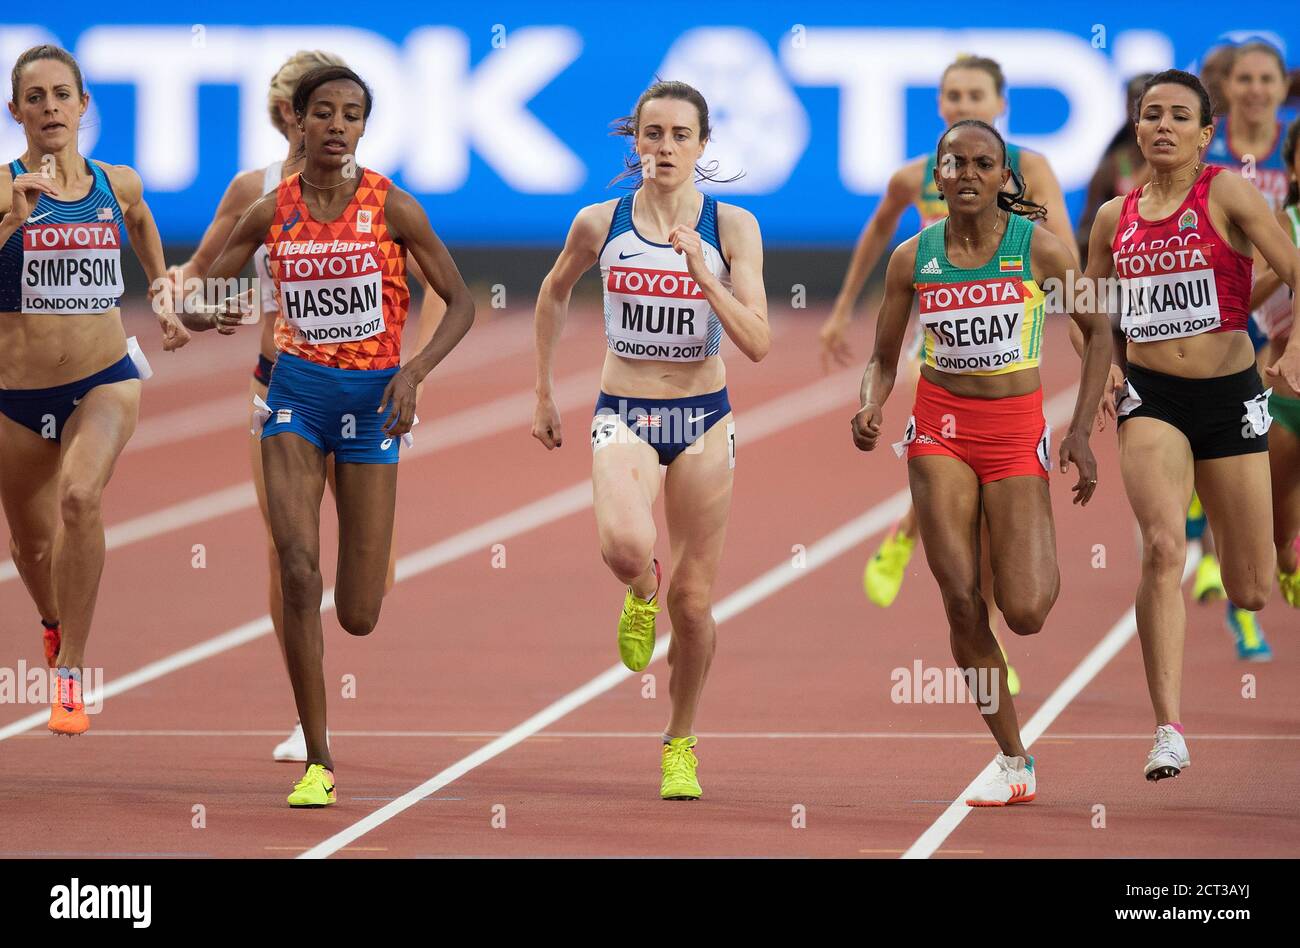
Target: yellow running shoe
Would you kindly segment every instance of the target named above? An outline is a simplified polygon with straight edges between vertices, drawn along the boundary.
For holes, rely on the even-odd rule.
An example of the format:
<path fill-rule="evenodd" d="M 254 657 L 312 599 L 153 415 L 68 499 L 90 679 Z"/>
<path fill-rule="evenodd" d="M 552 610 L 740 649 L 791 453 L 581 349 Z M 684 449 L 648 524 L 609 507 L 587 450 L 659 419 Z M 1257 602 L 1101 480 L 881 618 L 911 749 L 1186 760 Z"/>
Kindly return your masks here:
<path fill-rule="evenodd" d="M 1018 675 L 1014 668 L 1010 663 L 1009 659 L 1001 642 L 995 634 L 995 641 L 997 641 L 1001 655 L 1006 665 L 1007 673 L 1007 681 L 1009 693 L 1012 697 L 1017 696 L 1021 689 L 1021 683 Z"/>
<path fill-rule="evenodd" d="M 335 780 L 333 773 L 320 764 L 311 764 L 307 768 L 303 778 L 296 784 L 292 793 L 288 796 L 287 801 L 290 807 L 301 808 L 320 808 L 336 803 Z"/>
<path fill-rule="evenodd" d="M 1296 570 L 1289 574 L 1284 574 L 1279 569 L 1278 576 L 1279 588 L 1284 599 L 1289 605 L 1295 608 L 1300 608 L 1300 565 Z"/>
<path fill-rule="evenodd" d="M 665 800 L 695 800 L 700 798 L 702 791 L 696 776 L 698 761 L 692 749 L 698 743 L 695 736 L 673 738 L 663 746 L 662 757 L 662 771 L 661 798 Z"/>
<path fill-rule="evenodd" d="M 896 527 L 883 542 L 875 554 L 866 565 L 863 578 L 864 589 L 869 600 L 882 608 L 890 606 L 900 591 L 906 569 L 916 545 L 916 538 L 900 534 Z"/>
<path fill-rule="evenodd" d="M 1222 580 L 1220 564 L 1215 555 L 1206 555 L 1201 558 L 1196 570 L 1193 591 L 1194 598 L 1199 602 L 1205 602 L 1217 600 L 1226 600 L 1227 596 Z"/>
<path fill-rule="evenodd" d="M 653 562 L 656 581 L 656 592 L 649 601 L 639 598 L 628 588 L 618 627 L 618 643 L 621 659 L 626 667 L 635 672 L 643 671 L 650 662 L 655 646 L 655 618 L 659 612 L 658 591 L 661 578 L 661 568 L 656 558 Z"/>

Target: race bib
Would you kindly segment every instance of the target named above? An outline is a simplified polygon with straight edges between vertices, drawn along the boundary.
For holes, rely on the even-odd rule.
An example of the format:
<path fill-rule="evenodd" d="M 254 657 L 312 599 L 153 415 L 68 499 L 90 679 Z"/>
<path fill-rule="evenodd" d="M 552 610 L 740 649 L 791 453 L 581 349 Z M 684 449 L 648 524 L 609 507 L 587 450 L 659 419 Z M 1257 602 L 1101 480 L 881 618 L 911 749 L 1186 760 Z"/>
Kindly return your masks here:
<path fill-rule="evenodd" d="M 28 225 L 23 228 L 23 266 L 21 278 L 21 312 L 27 314 L 100 314 L 116 307 L 124 290 L 120 261 L 120 236 L 118 226 L 110 222 Z"/>
<path fill-rule="evenodd" d="M 1120 278 L 1120 303 L 1121 325 L 1127 339 L 1134 342 L 1143 342 L 1188 337 L 1217 329 L 1221 323 L 1214 269 L 1208 268 L 1134 278 Z"/>
<path fill-rule="evenodd" d="M 610 266 L 605 277 L 605 316 L 608 346 L 611 351 L 626 358 L 685 362 L 705 359 L 711 308 L 697 282 L 686 272 L 628 267 Z"/>
<path fill-rule="evenodd" d="M 960 373 L 992 371 L 1024 361 L 1022 334 L 1028 292 L 1020 279 L 1007 279 L 962 283 L 922 285 L 917 291 L 920 321 L 926 332 L 926 358 L 938 370 L 949 373 Z"/>
<path fill-rule="evenodd" d="M 327 242 L 305 241 L 284 241 L 276 246 L 281 315 L 296 330 L 298 339 L 312 345 L 355 342 L 378 335 L 385 330 L 382 301 L 383 273 L 375 245 L 336 240 Z"/>
<path fill-rule="evenodd" d="M 907 451 L 908 446 L 916 439 L 916 425 L 914 416 L 910 416 L 908 420 L 902 441 L 894 442 L 891 446 L 898 458 L 902 458 Z"/>
<path fill-rule="evenodd" d="M 1271 426 L 1272 418 L 1267 401 L 1273 392 L 1271 388 L 1263 393 L 1244 402 L 1245 413 L 1242 418 L 1243 423 L 1242 434 L 1244 438 L 1253 438 L 1265 435 Z"/>

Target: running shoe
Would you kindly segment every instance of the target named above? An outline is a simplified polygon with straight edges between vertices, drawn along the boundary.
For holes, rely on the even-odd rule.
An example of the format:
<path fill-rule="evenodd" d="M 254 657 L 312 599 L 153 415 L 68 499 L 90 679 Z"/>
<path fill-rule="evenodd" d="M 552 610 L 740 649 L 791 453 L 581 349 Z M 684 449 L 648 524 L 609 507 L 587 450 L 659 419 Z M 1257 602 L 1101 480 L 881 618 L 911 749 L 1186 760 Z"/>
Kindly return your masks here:
<path fill-rule="evenodd" d="M 869 601 L 883 608 L 889 607 L 898 595 L 905 576 L 905 571 L 916 546 L 916 538 L 900 534 L 896 527 L 883 542 L 873 557 L 867 562 L 863 577 L 864 589 Z"/>
<path fill-rule="evenodd" d="M 1227 603 L 1226 624 L 1235 642 L 1238 658 L 1242 660 L 1258 662 L 1269 662 L 1272 657 L 1271 649 L 1265 639 L 1263 630 L 1258 621 L 1256 614 L 1250 611 L 1236 607 L 1232 602 Z"/>
<path fill-rule="evenodd" d="M 1010 663 L 1000 639 L 995 636 L 997 643 L 1006 667 L 1007 673 L 1007 681 L 1009 694 L 1013 697 L 1017 696 L 1020 692 L 1021 688 L 1021 683 L 1018 674 L 1014 668 Z"/>
<path fill-rule="evenodd" d="M 276 746 L 273 752 L 273 760 L 280 762 L 307 762 L 308 754 L 302 724 L 298 722 L 292 732 L 286 739 Z M 329 741 L 329 732 L 327 728 L 327 745 Z"/>
<path fill-rule="evenodd" d="M 1003 806 L 1034 801 L 1036 794 L 1036 780 L 1033 757 L 1025 758 L 1020 756 L 1010 757 L 998 752 L 995 761 L 995 771 L 976 788 L 971 797 L 967 798 L 966 805 L 974 807 Z"/>
<path fill-rule="evenodd" d="M 1181 771 L 1191 765 L 1184 737 L 1171 725 L 1161 725 L 1156 728 L 1154 745 L 1148 755 L 1144 770 L 1145 778 L 1152 782 L 1171 777 L 1177 777 Z"/>
<path fill-rule="evenodd" d="M 70 736 L 82 734 L 89 729 L 89 721 L 82 698 L 82 688 L 80 680 L 68 673 L 68 669 L 60 669 L 52 675 L 55 685 L 54 694 L 51 704 L 51 713 L 48 727 L 51 732 Z"/>
<path fill-rule="evenodd" d="M 336 803 L 335 780 L 332 772 L 320 764 L 312 764 L 307 767 L 304 775 L 287 799 L 289 806 L 297 808 L 320 808 Z"/>
<path fill-rule="evenodd" d="M 1297 568 L 1291 573 L 1285 574 L 1279 569 L 1278 575 L 1279 587 L 1284 600 L 1291 606 L 1295 608 L 1300 608 L 1300 536 L 1293 541 L 1292 548 L 1297 554 Z"/>
<path fill-rule="evenodd" d="M 635 672 L 643 671 L 649 665 L 655 646 L 655 618 L 661 609 L 658 600 L 658 588 L 661 578 L 661 568 L 656 558 L 654 565 L 656 584 L 656 594 L 649 600 L 641 599 L 628 587 L 618 627 L 618 643 L 621 659 L 627 668 Z"/>
<path fill-rule="evenodd" d="M 695 800 L 700 798 L 702 791 L 696 776 L 698 760 L 693 750 L 697 743 L 697 737 L 685 737 L 673 738 L 663 745 L 662 758 L 662 771 L 661 798 L 665 800 Z"/>
<path fill-rule="evenodd" d="M 1199 602 L 1225 600 L 1227 596 L 1222 580 L 1220 564 L 1215 555 L 1208 554 L 1201 557 L 1196 570 L 1193 589 L 1194 598 Z"/>
<path fill-rule="evenodd" d="M 61 627 L 57 624 L 52 628 L 43 626 L 43 648 L 48 667 L 52 668 L 56 666 L 57 657 L 61 647 Z"/>

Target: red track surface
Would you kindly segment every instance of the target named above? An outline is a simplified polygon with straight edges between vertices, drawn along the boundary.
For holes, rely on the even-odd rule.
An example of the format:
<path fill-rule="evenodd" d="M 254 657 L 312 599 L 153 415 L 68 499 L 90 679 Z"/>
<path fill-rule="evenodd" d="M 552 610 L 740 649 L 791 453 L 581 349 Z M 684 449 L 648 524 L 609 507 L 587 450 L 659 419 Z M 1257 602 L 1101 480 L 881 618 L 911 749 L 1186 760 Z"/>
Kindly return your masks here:
<path fill-rule="evenodd" d="M 0 742 L 0 808 L 7 817 L 0 856 L 86 855 L 291 856 L 321 843 L 612 667 L 620 589 L 600 562 L 589 508 L 504 539 L 507 567 L 492 568 L 491 539 L 445 564 L 402 579 L 386 601 L 378 630 L 367 639 L 350 639 L 328 613 L 326 671 L 341 803 L 324 811 L 290 811 L 283 802 L 299 767 L 272 763 L 269 751 L 294 722 L 291 693 L 270 633 L 110 697 L 85 738 L 56 741 L 41 724 Z M 720 647 L 698 721 L 704 799 L 691 805 L 658 801 L 658 732 L 667 720 L 667 665 L 652 665 L 658 698 L 644 698 L 640 676 L 629 678 L 341 848 L 342 854 L 375 856 L 540 855 L 897 855 L 913 844 L 988 761 L 995 748 L 971 705 L 893 704 L 892 669 L 951 665 L 941 603 L 919 552 L 899 600 L 886 612 L 865 602 L 859 575 L 878 533 L 719 626 Z M 1270 666 L 1237 662 L 1218 607 L 1190 607 L 1183 715 L 1194 765 L 1179 779 L 1149 785 L 1140 774 L 1153 725 L 1136 637 L 1085 687 L 1034 746 L 1041 782 L 1033 805 L 972 812 L 939 847 L 939 856 L 1300 856 L 1297 678 L 1300 619 L 1276 598 L 1261 616 L 1277 656 Z M 816 314 L 777 312 L 774 351 L 757 367 L 728 349 L 739 448 L 734 510 L 716 597 L 720 600 L 859 515 L 906 486 L 904 465 L 887 449 L 865 457 L 852 448 L 847 429 L 858 383 L 846 376 L 839 405 L 759 440 L 746 440 L 763 404 L 817 384 Z M 88 655 L 113 680 L 265 614 L 265 538 L 255 507 L 247 506 L 110 550 Z M 243 408 L 253 340 L 203 337 L 178 354 L 161 354 L 148 319 L 132 319 L 158 374 L 145 386 L 141 444 L 122 458 L 104 501 L 109 527 L 248 480 Z M 565 412 L 566 447 L 550 455 L 528 437 L 529 409 L 454 448 L 404 459 L 399 492 L 398 552 L 404 556 L 583 481 L 590 474 L 586 428 L 596 388 Z M 1134 529 L 1118 476 L 1113 431 L 1094 437 L 1102 484 L 1087 510 L 1070 507 L 1066 477 L 1052 477 L 1064 589 L 1041 635 L 1005 643 L 1025 683 L 1017 704 L 1022 725 L 1130 607 L 1137 580 Z M 528 315 L 517 313 L 480 324 L 427 388 L 418 442 L 443 418 L 532 388 Z M 19 581 L 0 569 L 1 664 L 40 663 L 39 625 Z M 591 373 L 602 355 L 598 326 L 589 313 L 571 322 L 556 378 Z M 1072 385 L 1078 368 L 1059 325 L 1049 341 L 1044 380 L 1048 397 Z M 900 390 L 886 415 L 891 436 L 902 430 L 911 394 Z M 231 424 L 191 437 L 184 426 L 220 416 L 222 402 L 232 405 Z M 0 730 L 42 707 L 0 705 Z M 1242 698 L 1242 674 L 1256 675 L 1257 698 Z M 340 698 L 344 675 L 356 676 L 356 698 Z M 192 568 L 194 544 L 205 545 L 206 569 Z M 1106 568 L 1092 568 L 1095 543 L 1106 546 Z M 336 532 L 327 519 L 324 547 L 332 552 Z M 204 806 L 205 828 L 194 828 L 195 805 Z"/>

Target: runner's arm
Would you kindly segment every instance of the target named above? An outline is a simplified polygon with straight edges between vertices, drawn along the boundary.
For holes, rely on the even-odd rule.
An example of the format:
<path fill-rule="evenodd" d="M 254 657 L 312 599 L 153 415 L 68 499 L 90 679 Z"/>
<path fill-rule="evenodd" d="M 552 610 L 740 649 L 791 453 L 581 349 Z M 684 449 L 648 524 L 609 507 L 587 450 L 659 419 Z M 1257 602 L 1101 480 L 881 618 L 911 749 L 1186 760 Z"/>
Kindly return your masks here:
<path fill-rule="evenodd" d="M 718 213 L 721 244 L 729 249 L 730 290 L 702 264 L 702 254 L 693 261 L 693 275 L 728 336 L 751 361 L 760 362 L 769 351 L 771 340 L 762 270 L 763 252 L 760 229 L 754 214 L 732 205 L 719 205 Z"/>
<path fill-rule="evenodd" d="M 539 288 L 535 310 L 535 334 L 537 361 L 536 393 L 539 400 L 551 400 L 553 391 L 553 358 L 565 324 L 570 295 L 579 278 L 597 261 L 600 248 L 612 220 L 614 201 L 586 206 L 575 216 L 561 253 Z"/>

